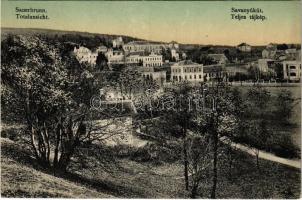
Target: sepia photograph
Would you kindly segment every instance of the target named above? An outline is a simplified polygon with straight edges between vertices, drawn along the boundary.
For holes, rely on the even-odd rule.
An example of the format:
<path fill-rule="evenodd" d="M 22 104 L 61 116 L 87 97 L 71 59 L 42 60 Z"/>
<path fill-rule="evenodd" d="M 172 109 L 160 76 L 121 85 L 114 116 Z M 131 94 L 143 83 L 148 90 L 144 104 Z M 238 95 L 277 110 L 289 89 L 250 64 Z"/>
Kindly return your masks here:
<path fill-rule="evenodd" d="M 1 0 L 1 163 L 1 198 L 78 198 L 111 199 L 115 198 L 166 199 L 301 199 L 301 6 L 301 1 L 103 1 L 66 0 L 59 1 Z"/>

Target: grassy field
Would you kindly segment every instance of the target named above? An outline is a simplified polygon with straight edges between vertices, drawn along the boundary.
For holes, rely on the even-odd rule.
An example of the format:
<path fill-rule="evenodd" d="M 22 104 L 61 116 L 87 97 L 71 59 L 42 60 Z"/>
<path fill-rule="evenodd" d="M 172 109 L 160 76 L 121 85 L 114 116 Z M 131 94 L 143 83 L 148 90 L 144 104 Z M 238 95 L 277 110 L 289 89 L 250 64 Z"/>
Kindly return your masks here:
<path fill-rule="evenodd" d="M 84 187 L 77 183 L 69 181 L 65 179 L 59 178 L 43 172 L 39 170 L 35 169 L 31 162 L 31 158 L 27 155 L 25 151 L 18 146 L 19 145 L 8 139 L 1 138 L 1 197 L 32 197 L 30 198 L 38 197 L 42 198 L 49 197 L 56 198 L 54 197 L 67 198 L 86 198 L 91 197 L 104 198 L 113 198 L 113 196 L 99 192 L 95 190 Z"/>
<path fill-rule="evenodd" d="M 285 134 L 291 134 L 293 142 L 297 145 L 296 146 L 301 149 L 301 100 L 297 100 L 295 103 L 292 115 L 290 119 L 291 126 L 281 127 L 283 126 L 278 126 L 278 124 L 272 125 L 271 129 L 278 132 Z M 301 87 L 263 87 L 269 91 L 273 98 L 277 96 L 282 90 L 289 90 L 292 94 L 295 99 L 301 98 Z M 240 88 L 240 90 L 244 93 L 245 93 L 252 87 L 247 86 L 243 87 L 235 86 Z"/>
<path fill-rule="evenodd" d="M 136 162 L 126 157 L 122 158 L 117 158 L 117 163 L 108 167 L 106 171 L 102 166 L 97 165 L 92 168 L 78 168 L 61 178 L 56 177 L 35 168 L 30 159 L 18 145 L 10 140 L 1 138 L 2 151 L 1 160 L 2 164 L 1 185 L 1 191 L 2 197 L 71 197 L 82 198 L 86 197 L 97 198 L 117 197 L 122 198 L 188 198 L 189 194 L 184 190 L 182 166 L 179 162 L 169 163 L 154 164 L 154 162 Z M 219 169 L 217 195 L 218 198 L 298 198 L 300 194 L 300 171 L 277 164 L 262 160 L 260 161 L 261 171 L 259 172 L 256 167 L 254 158 L 245 154 L 238 153 L 238 159 L 235 163 L 231 175 L 227 176 L 224 169 L 225 164 L 221 163 Z M 210 193 L 211 182 L 204 181 L 200 190 L 202 194 L 201 198 L 208 198 Z"/>

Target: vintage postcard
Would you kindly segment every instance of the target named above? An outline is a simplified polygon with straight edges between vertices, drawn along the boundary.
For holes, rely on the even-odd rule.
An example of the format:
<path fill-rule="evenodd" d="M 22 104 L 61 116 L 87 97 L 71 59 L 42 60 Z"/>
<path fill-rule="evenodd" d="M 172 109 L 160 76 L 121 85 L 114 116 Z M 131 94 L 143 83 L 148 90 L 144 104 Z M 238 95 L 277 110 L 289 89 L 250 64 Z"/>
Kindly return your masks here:
<path fill-rule="evenodd" d="M 301 1 L 86 1 L 82 0 L 50 1 L 2 0 L 1 8 L 1 198 L 147 198 L 252 199 L 300 199 L 301 186 Z"/>

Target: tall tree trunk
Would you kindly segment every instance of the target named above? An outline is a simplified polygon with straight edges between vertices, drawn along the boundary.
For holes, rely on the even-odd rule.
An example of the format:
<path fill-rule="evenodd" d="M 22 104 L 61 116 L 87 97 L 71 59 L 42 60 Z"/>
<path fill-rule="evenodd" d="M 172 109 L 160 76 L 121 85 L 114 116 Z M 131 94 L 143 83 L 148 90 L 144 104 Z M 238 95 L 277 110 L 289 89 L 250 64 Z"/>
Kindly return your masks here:
<path fill-rule="evenodd" d="M 191 191 L 191 194 L 190 198 L 195 199 L 197 195 L 198 183 L 194 183 Z"/>
<path fill-rule="evenodd" d="M 62 129 L 63 128 L 62 125 L 62 118 L 61 118 L 58 123 L 56 131 L 55 144 L 54 155 L 53 164 L 54 172 L 55 174 L 55 170 L 58 166 L 59 153 L 59 149 L 61 142 Z"/>
<path fill-rule="evenodd" d="M 185 188 L 188 192 L 189 188 L 189 184 L 188 171 L 188 165 L 187 150 L 186 137 L 184 137 L 183 140 L 183 152 L 184 156 L 183 154 L 184 158 L 184 172 L 185 184 Z"/>
<path fill-rule="evenodd" d="M 214 153 L 213 158 L 213 184 L 211 194 L 211 198 L 216 198 L 216 194 L 217 180 L 217 161 L 218 151 L 217 153 L 218 149 L 218 134 L 216 129 L 214 129 L 213 134 L 213 155 Z"/>

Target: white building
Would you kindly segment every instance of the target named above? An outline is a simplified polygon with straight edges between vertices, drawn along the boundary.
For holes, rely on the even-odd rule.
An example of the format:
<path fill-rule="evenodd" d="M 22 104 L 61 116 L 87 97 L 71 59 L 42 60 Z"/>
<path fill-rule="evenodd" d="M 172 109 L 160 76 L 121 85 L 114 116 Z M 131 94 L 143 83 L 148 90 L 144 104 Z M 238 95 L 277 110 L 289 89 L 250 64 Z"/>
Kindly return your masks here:
<path fill-rule="evenodd" d="M 100 53 L 98 52 L 100 52 L 104 54 L 108 51 L 108 48 L 106 46 L 103 45 L 99 46 L 96 50 L 96 52 Z"/>
<path fill-rule="evenodd" d="M 177 61 L 179 61 L 179 53 L 176 52 L 178 51 L 174 48 L 172 48 L 171 51 L 171 56 L 172 60 Z"/>
<path fill-rule="evenodd" d="M 137 52 L 149 52 L 149 53 L 153 52 L 157 54 L 160 54 L 162 50 L 163 46 L 162 44 L 155 43 L 151 43 L 144 41 L 132 41 L 127 44 L 123 45 L 123 48 L 126 53 Z"/>
<path fill-rule="evenodd" d="M 93 52 L 87 48 L 82 46 L 78 48 L 74 47 L 74 52 L 78 61 L 81 63 L 88 63 L 92 65 L 95 65 L 96 63 L 96 61 L 98 54 L 97 52 Z"/>
<path fill-rule="evenodd" d="M 153 52 L 148 56 L 144 56 L 143 59 L 143 66 L 145 67 L 149 67 L 162 66 L 163 62 L 163 60 L 162 55 L 160 55 L 154 54 Z"/>
<path fill-rule="evenodd" d="M 163 86 L 166 82 L 166 71 L 156 71 L 155 72 L 154 67 L 144 67 L 140 68 L 140 71 L 142 75 L 145 80 L 152 80 L 156 82 L 159 86 Z"/>
<path fill-rule="evenodd" d="M 258 69 L 262 72 L 267 72 L 269 71 L 269 67 L 274 63 L 274 60 L 270 59 L 258 59 Z"/>
<path fill-rule="evenodd" d="M 162 55 L 158 55 L 152 52 L 152 53 L 148 55 L 144 55 L 141 53 L 133 53 L 129 54 L 126 58 L 126 63 L 129 64 L 141 64 L 145 67 L 151 67 L 162 66 L 163 62 L 163 60 Z"/>
<path fill-rule="evenodd" d="M 118 50 L 108 49 L 108 50 L 105 55 L 108 61 L 108 64 L 121 64 L 125 62 L 125 57 L 123 51 Z"/>
<path fill-rule="evenodd" d="M 171 81 L 179 82 L 187 80 L 187 81 L 192 82 L 202 82 L 204 81 L 203 72 L 203 65 L 201 64 L 195 63 L 189 60 L 184 60 L 186 61 L 181 61 L 176 63 L 171 66 Z"/>
<path fill-rule="evenodd" d="M 301 75 L 301 61 L 295 60 L 293 61 L 283 61 L 283 69 L 284 79 L 288 81 L 300 81 Z"/>
<path fill-rule="evenodd" d="M 112 41 L 113 48 L 118 48 L 123 46 L 124 44 L 122 37 L 119 37 L 113 40 Z"/>
<path fill-rule="evenodd" d="M 251 52 L 252 47 L 249 45 L 245 43 L 242 43 L 238 45 L 237 48 L 239 51 L 244 52 Z"/>

